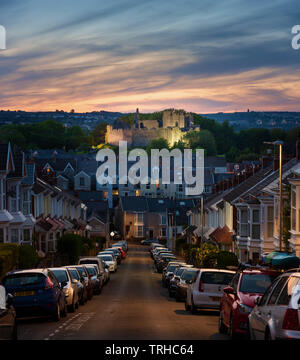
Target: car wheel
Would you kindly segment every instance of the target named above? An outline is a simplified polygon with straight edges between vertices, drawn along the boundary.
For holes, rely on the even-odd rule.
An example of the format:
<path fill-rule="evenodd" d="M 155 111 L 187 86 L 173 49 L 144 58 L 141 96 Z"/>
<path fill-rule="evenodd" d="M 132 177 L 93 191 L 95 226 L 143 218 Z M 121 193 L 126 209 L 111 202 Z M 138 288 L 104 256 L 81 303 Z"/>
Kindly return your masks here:
<path fill-rule="evenodd" d="M 196 308 L 192 297 L 191 302 L 191 310 L 192 314 L 196 314 L 197 312 L 197 308 Z"/>
<path fill-rule="evenodd" d="M 69 311 L 72 313 L 76 312 L 75 311 L 75 307 L 74 296 L 72 300 L 72 305 L 69 306 Z"/>
<path fill-rule="evenodd" d="M 224 334 L 226 334 L 228 330 L 226 326 L 225 326 L 223 322 L 222 313 L 222 312 L 220 308 L 219 320 L 219 324 L 218 329 L 219 327 L 219 333 Z"/>
<path fill-rule="evenodd" d="M 10 338 L 14 341 L 16 341 L 18 337 L 17 334 L 17 324 L 15 320 L 12 334 L 12 338 Z"/>
<path fill-rule="evenodd" d="M 56 309 L 54 314 L 53 315 L 53 320 L 56 321 L 60 321 L 61 317 L 61 313 L 59 303 L 56 304 Z"/>
<path fill-rule="evenodd" d="M 191 310 L 191 306 L 187 304 L 187 300 L 186 298 L 185 305 L 185 309 L 186 311 L 190 311 Z"/>
<path fill-rule="evenodd" d="M 272 340 L 269 328 L 267 326 L 265 333 L 264 340 L 269 341 L 271 341 Z"/>
<path fill-rule="evenodd" d="M 229 335 L 232 340 L 236 339 L 237 335 L 234 330 L 233 325 L 233 317 L 231 314 L 230 320 Z"/>

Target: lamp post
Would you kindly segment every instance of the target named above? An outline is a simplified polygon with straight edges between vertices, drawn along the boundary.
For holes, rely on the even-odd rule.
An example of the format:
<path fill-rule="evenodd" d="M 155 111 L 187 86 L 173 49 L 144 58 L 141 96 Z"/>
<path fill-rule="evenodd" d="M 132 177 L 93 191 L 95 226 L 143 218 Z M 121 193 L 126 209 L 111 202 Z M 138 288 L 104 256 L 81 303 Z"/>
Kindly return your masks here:
<path fill-rule="evenodd" d="M 264 142 L 264 144 L 270 144 L 275 146 L 279 146 L 279 251 L 282 251 L 282 238 L 283 228 L 282 224 L 283 220 L 283 209 L 282 190 L 282 153 L 283 141 L 277 140 L 278 141 L 270 142 Z"/>

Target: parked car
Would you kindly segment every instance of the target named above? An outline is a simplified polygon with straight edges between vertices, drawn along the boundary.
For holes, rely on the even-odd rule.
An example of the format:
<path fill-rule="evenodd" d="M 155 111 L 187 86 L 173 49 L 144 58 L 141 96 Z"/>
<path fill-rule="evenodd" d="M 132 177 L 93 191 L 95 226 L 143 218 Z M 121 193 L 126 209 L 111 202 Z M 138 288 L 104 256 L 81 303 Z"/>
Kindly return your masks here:
<path fill-rule="evenodd" d="M 299 269 L 294 269 L 282 274 L 271 284 L 262 297 L 255 300 L 256 305 L 249 316 L 249 334 L 251 339 L 258 340 L 296 339 L 300 340 L 300 276 Z"/>
<path fill-rule="evenodd" d="M 101 281 L 103 285 L 105 281 L 105 271 L 103 263 L 97 256 L 93 257 L 88 257 L 80 258 L 78 264 L 86 265 L 87 264 L 95 264 L 98 266 L 99 272 L 99 278 L 101 278 L 100 281 Z"/>
<path fill-rule="evenodd" d="M 193 265 L 189 265 L 185 266 L 186 265 L 178 267 L 174 270 L 173 276 L 170 277 L 168 290 L 169 294 L 169 297 L 174 297 L 176 292 L 177 284 L 180 280 L 180 278 L 182 274 L 186 268 L 193 268 Z"/>
<path fill-rule="evenodd" d="M 120 251 L 121 259 L 125 259 L 126 257 L 126 253 L 123 249 L 122 246 L 118 245 L 116 245 L 111 248 L 116 249 L 118 249 Z"/>
<path fill-rule="evenodd" d="M 187 289 L 190 283 L 191 285 L 197 277 L 200 270 L 201 269 L 195 268 L 186 268 L 180 277 L 180 279 L 177 283 L 175 294 L 175 298 L 177 302 L 181 301 L 185 301 L 187 293 Z"/>
<path fill-rule="evenodd" d="M 159 240 L 157 239 L 144 239 L 146 240 L 141 240 L 141 245 L 151 245 L 151 243 L 159 243 Z"/>
<path fill-rule="evenodd" d="M 57 279 L 53 273 L 48 269 L 34 269 L 30 270 L 20 270 L 7 273 L 2 280 L 2 283 L 8 293 L 13 294 L 13 305 L 16 311 L 17 317 L 34 316 L 51 316 L 55 321 L 59 321 L 62 316 L 66 316 L 67 312 L 67 306 L 64 292 Z"/>
<path fill-rule="evenodd" d="M 110 254 L 101 254 L 101 253 L 97 255 L 98 257 L 102 258 L 105 263 L 109 266 L 109 271 L 112 272 L 117 272 L 117 262 L 115 258 Z"/>
<path fill-rule="evenodd" d="M 223 290 L 231 281 L 235 273 L 234 271 L 208 268 L 201 268 L 196 278 L 189 285 L 187 289 L 187 293 L 185 305 L 186 310 L 196 314 L 197 309 L 203 308 L 212 309 L 220 309 L 220 301 L 222 296 Z"/>
<path fill-rule="evenodd" d="M 176 256 L 172 254 L 166 254 L 162 256 L 158 262 L 157 261 L 156 268 L 158 273 L 162 273 L 163 269 L 167 266 L 170 261 L 174 261 L 177 260 Z"/>
<path fill-rule="evenodd" d="M 258 297 L 262 297 L 266 290 L 280 273 L 266 269 L 248 268 L 237 272 L 228 286 L 223 289 L 223 294 L 220 305 L 219 326 L 219 332 L 224 333 L 228 332 L 233 339 L 238 334 L 243 335 L 247 334 L 248 328 L 248 317 L 255 305 L 255 301 Z"/>
<path fill-rule="evenodd" d="M 121 248 L 125 253 L 125 255 L 128 249 L 127 244 L 123 243 L 114 243 L 116 244 L 112 244 L 111 248 L 117 247 L 121 247 Z"/>
<path fill-rule="evenodd" d="M 162 256 L 171 254 L 174 255 L 172 251 L 168 250 L 162 250 L 155 254 L 154 259 L 154 263 L 156 264 L 160 260 Z"/>
<path fill-rule="evenodd" d="M 104 285 L 107 284 L 110 279 L 110 275 L 109 266 L 104 262 L 102 258 L 100 258 L 102 262 L 104 270 Z M 96 268 L 98 276 L 100 276 L 101 275 L 99 270 L 98 266 L 95 265 L 97 269 Z"/>
<path fill-rule="evenodd" d="M 100 294 L 104 283 L 103 284 L 103 279 L 102 277 L 98 277 L 97 270 L 96 270 L 94 265 L 92 264 L 86 264 L 85 267 L 88 273 L 89 278 L 91 282 L 93 290 L 93 294 L 95 295 L 99 295 Z"/>
<path fill-rule="evenodd" d="M 175 270 L 179 267 L 184 265 L 186 263 L 174 262 L 172 261 L 168 263 L 168 264 L 164 269 L 162 273 L 162 283 L 163 287 L 168 287 L 169 285 L 170 278 L 173 276 Z"/>
<path fill-rule="evenodd" d="M 54 274 L 58 281 L 64 292 L 68 309 L 69 312 L 75 312 L 75 311 L 79 306 L 79 302 L 78 289 L 75 282 L 72 279 L 67 269 L 65 268 L 59 267 L 61 268 L 50 268 L 49 270 Z"/>
<path fill-rule="evenodd" d="M 87 291 L 84 285 L 80 280 L 80 274 L 76 268 L 67 266 L 66 268 L 67 268 L 71 277 L 73 282 L 75 282 L 76 285 L 78 289 L 79 304 L 82 305 L 84 305 L 87 300 Z"/>
<path fill-rule="evenodd" d="M 106 251 L 111 250 L 112 250 L 117 260 L 117 263 L 118 265 L 121 264 L 122 257 L 121 254 L 120 250 L 118 248 L 114 247 L 115 248 L 110 248 L 106 249 Z"/>
<path fill-rule="evenodd" d="M 80 275 L 80 279 L 86 290 L 87 296 L 87 300 L 91 300 L 93 296 L 93 291 L 91 282 L 89 278 L 88 273 L 84 265 L 72 265 L 69 267 L 75 268 L 77 269 Z"/>
<path fill-rule="evenodd" d="M 0 340 L 17 340 L 17 331 L 16 312 L 13 306 L 13 297 L 10 293 L 6 294 L 5 287 L 0 285 Z"/>

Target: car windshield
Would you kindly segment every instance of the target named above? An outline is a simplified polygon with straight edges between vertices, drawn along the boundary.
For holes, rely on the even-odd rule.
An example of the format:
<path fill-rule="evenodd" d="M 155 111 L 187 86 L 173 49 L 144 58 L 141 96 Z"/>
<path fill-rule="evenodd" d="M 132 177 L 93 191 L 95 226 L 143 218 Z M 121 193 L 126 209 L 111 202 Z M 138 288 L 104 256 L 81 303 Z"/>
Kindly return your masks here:
<path fill-rule="evenodd" d="M 64 282 L 68 282 L 68 278 L 66 270 L 51 270 L 52 272 L 60 283 Z"/>
<path fill-rule="evenodd" d="M 195 278 L 193 277 L 195 277 L 197 273 L 196 271 L 186 270 L 185 270 L 182 276 L 182 279 L 185 280 L 191 280 Z"/>
<path fill-rule="evenodd" d="M 17 286 L 22 286 L 33 285 L 42 283 L 45 279 L 44 275 L 40 273 L 21 273 L 23 274 L 8 275 L 3 281 L 3 285 L 6 286 L 12 286 L 10 287 Z"/>
<path fill-rule="evenodd" d="M 223 285 L 228 285 L 231 281 L 234 275 L 234 273 L 218 272 L 204 272 L 201 277 L 202 282 L 206 284 Z"/>
<path fill-rule="evenodd" d="M 168 266 L 168 272 L 172 272 L 179 266 L 177 265 L 172 265 Z"/>
<path fill-rule="evenodd" d="M 273 276 L 268 274 L 243 274 L 239 291 L 245 293 L 256 293 L 263 294 L 266 290 L 271 284 L 275 278 L 277 276 Z"/>
<path fill-rule="evenodd" d="M 94 267 L 87 267 L 87 270 L 90 275 L 96 275 L 96 271 Z"/>
<path fill-rule="evenodd" d="M 105 256 L 101 256 L 101 259 L 103 259 L 103 261 L 109 261 L 107 262 L 112 261 L 113 261 L 113 260 L 112 256 L 107 255 Z"/>
<path fill-rule="evenodd" d="M 80 280 L 80 278 L 77 271 L 74 269 L 69 269 L 69 273 L 70 272 L 72 277 L 77 280 Z"/>

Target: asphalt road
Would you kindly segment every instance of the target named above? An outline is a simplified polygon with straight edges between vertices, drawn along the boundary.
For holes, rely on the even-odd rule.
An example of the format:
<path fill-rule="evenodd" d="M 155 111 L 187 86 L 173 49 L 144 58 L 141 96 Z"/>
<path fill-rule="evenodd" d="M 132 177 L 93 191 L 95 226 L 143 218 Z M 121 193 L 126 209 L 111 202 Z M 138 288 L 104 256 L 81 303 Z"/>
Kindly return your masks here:
<path fill-rule="evenodd" d="M 67 317 L 58 322 L 45 319 L 28 319 L 19 321 L 18 338 L 25 340 L 146 340 L 226 340 L 229 336 L 218 334 L 218 312 L 209 310 L 193 315 L 185 311 L 184 303 L 179 303 L 168 297 L 167 289 L 161 287 L 161 274 L 156 273 L 153 266 L 153 262 L 146 246 L 131 245 L 126 259 L 119 267 L 117 273 L 111 275 L 110 281 L 103 289 L 101 295 L 94 296 L 93 299 L 73 313 L 68 313 Z"/>

